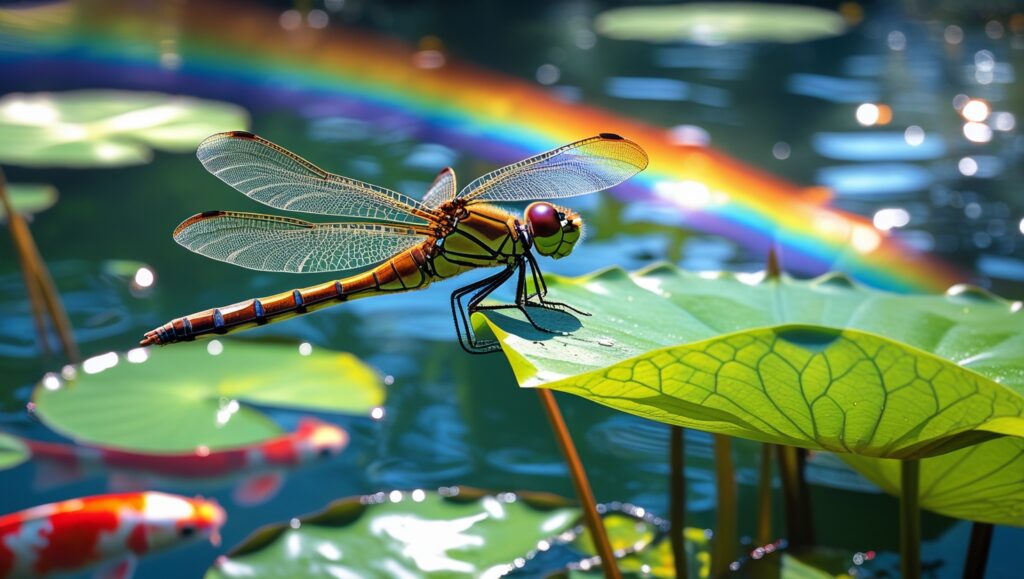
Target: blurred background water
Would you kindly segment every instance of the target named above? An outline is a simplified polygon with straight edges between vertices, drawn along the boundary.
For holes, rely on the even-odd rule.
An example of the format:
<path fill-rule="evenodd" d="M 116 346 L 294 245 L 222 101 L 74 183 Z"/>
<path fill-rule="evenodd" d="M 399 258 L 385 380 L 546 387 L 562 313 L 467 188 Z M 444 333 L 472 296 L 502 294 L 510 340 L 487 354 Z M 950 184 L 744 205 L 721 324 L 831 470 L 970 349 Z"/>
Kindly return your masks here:
<path fill-rule="evenodd" d="M 1024 114 L 1024 93 L 1015 77 L 1024 56 L 1024 5 L 1013 2 L 844 2 L 794 8 L 780 17 L 776 5 L 710 3 L 670 17 L 611 11 L 634 4 L 585 1 L 478 3 L 330 0 L 311 2 L 20 2 L 0 4 L 0 161 L 11 183 L 49 183 L 60 193 L 56 205 L 32 217 L 31 229 L 55 278 L 85 356 L 132 347 L 143 332 L 172 317 L 323 281 L 325 276 L 267 274 L 233 268 L 186 252 L 169 235 L 182 218 L 208 209 L 264 210 L 206 173 L 187 147 L 160 146 L 175 136 L 149 134 L 153 152 L 126 128 L 88 120 L 59 132 L 63 149 L 33 154 L 11 119 L 33 117 L 41 127 L 65 91 L 107 89 L 198 97 L 242 107 L 252 131 L 296 151 L 324 168 L 419 197 L 440 168 L 451 164 L 465 183 L 492 168 L 599 131 L 619 132 L 641 143 L 653 156 L 650 171 L 613 192 L 571 201 L 588 223 L 586 240 L 569 259 L 542 263 L 547 272 L 575 275 L 611 265 L 636 268 L 666 259 L 692 269 L 759 270 L 774 246 L 785 270 L 804 277 L 837 268 L 868 284 L 898 291 L 933 291 L 967 280 L 1014 299 L 1024 298 L 1024 140 L 1017 125 Z M 354 439 L 348 451 L 326 464 L 293 472 L 281 492 L 258 508 L 234 505 L 229 489 L 207 490 L 229 509 L 224 547 L 234 545 L 258 525 L 288 519 L 346 495 L 454 484 L 573 493 L 564 466 L 533 394 L 519 391 L 502 356 L 466 356 L 454 342 L 447 300 L 457 281 L 412 294 L 361 301 L 249 333 L 249 337 L 286 337 L 357 354 L 391 379 L 383 419 L 342 419 Z M 600 501 L 623 500 L 666 514 L 667 428 L 575 399 L 559 397 Z M 821 543 L 880 554 L 881 573 L 896 576 L 897 502 L 824 455 L 812 460 L 809 476 Z M 0 391 L 3 430 L 30 437 L 54 438 L 23 411 L 40 374 L 63 363 L 39 353 L 12 243 L 0 235 L 0 357 L 5 372 Z M 107 490 L 103 475 L 45 491 L 34 487 L 35 464 L 0 473 L 0 513 Z M 925 513 L 923 560 L 929 577 L 959 577 L 970 524 Z M 711 526 L 715 502 L 709 436 L 692 432 L 687 453 L 690 524 Z M 144 559 L 140 577 L 198 576 L 220 551 L 206 544 Z M 1013 577 L 1019 570 L 1020 529 L 997 528 L 987 577 Z M 752 532 L 757 446 L 736 442 L 743 531 Z M 284 426 L 296 423 L 294 413 L 270 411 Z"/>

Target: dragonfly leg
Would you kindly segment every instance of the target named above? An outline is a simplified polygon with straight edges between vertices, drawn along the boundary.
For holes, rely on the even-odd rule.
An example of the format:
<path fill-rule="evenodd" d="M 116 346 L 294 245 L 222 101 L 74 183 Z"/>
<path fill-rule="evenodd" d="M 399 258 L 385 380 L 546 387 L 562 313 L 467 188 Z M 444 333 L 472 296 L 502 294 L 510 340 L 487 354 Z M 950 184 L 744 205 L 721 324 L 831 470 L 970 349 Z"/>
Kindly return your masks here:
<path fill-rule="evenodd" d="M 469 307 L 469 311 L 511 309 L 518 309 L 532 326 L 539 331 L 554 334 L 559 334 L 563 332 L 551 330 L 537 323 L 526 308 L 529 305 L 525 280 L 525 276 L 526 264 L 524 260 L 519 260 L 516 267 L 518 274 L 515 304 L 484 305 L 479 305 L 479 302 L 487 296 L 481 291 L 470 300 Z"/>
<path fill-rule="evenodd" d="M 510 278 L 515 269 L 514 267 L 508 267 L 494 275 L 464 287 L 457 289 L 451 296 L 451 306 L 455 323 L 456 331 L 460 344 L 467 353 L 478 354 L 488 353 L 499 350 L 500 346 L 495 341 L 477 341 L 474 336 L 470 320 L 473 312 L 479 309 L 476 305 Z M 463 305 L 462 301 L 468 294 L 472 294 L 467 307 Z"/>
<path fill-rule="evenodd" d="M 580 315 L 590 316 L 590 313 L 561 302 L 552 301 L 544 299 L 547 294 L 547 286 L 543 274 L 532 253 L 526 252 L 526 256 L 534 282 L 535 292 L 525 296 L 526 305 L 532 307 L 537 307 L 559 311 L 563 311 L 568 310 Z M 530 301 L 534 298 L 538 301 Z"/>

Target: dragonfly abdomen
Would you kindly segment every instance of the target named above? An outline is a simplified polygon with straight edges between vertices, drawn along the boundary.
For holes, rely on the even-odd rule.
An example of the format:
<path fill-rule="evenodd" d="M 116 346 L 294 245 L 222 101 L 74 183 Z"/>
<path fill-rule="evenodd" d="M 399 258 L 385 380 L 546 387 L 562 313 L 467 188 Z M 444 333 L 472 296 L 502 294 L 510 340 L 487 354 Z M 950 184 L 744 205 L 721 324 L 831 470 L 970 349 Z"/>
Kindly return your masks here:
<path fill-rule="evenodd" d="M 422 248 L 416 247 L 401 253 L 371 270 L 350 277 L 300 289 L 296 289 L 266 297 L 251 299 L 228 306 L 206 310 L 173 320 L 147 333 L 139 345 L 159 345 L 225 334 L 261 325 L 285 320 L 345 301 L 383 294 L 421 289 L 430 284 L 431 277 L 426 271 L 426 258 Z"/>

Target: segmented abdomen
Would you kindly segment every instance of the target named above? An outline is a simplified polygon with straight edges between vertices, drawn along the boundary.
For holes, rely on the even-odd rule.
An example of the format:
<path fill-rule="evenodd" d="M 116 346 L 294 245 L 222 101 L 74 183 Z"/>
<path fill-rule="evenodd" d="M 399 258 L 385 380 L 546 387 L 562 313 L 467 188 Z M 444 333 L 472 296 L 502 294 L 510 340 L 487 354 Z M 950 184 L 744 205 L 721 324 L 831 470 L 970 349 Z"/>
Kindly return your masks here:
<path fill-rule="evenodd" d="M 420 289 L 429 285 L 431 278 L 426 272 L 426 257 L 423 247 L 415 247 L 404 252 L 371 270 L 351 277 L 261 298 L 251 299 L 228 306 L 206 310 L 176 319 L 146 333 L 139 345 L 159 345 L 224 334 L 288 319 L 338 303 L 367 296 Z"/>

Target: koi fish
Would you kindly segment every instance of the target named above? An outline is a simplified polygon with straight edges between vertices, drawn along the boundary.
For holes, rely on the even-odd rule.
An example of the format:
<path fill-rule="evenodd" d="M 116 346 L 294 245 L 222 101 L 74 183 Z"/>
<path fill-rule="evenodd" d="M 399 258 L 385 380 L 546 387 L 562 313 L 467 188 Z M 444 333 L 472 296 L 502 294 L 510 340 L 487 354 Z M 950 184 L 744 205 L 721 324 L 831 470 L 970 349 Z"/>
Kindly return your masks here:
<path fill-rule="evenodd" d="M 90 446 L 23 440 L 37 462 L 37 485 L 41 488 L 50 488 L 85 476 L 91 471 L 110 469 L 111 490 L 132 491 L 155 487 L 178 486 L 199 481 L 204 483 L 242 479 L 235 491 L 234 498 L 238 504 L 249 506 L 259 504 L 271 498 L 283 484 L 283 470 L 301 465 L 316 458 L 336 456 L 348 445 L 349 437 L 343 428 L 312 418 L 303 418 L 295 431 L 252 446 L 221 450 L 211 450 L 201 447 L 192 453 L 149 453 Z"/>
<path fill-rule="evenodd" d="M 226 520 L 226 513 L 213 501 L 155 492 L 92 496 L 44 505 L 0 517 L 0 579 L 23 577 L 40 577 L 55 573 L 79 571 L 102 564 L 96 575 L 108 579 L 127 579 L 134 570 L 136 557 L 202 538 L 209 538 L 214 545 L 219 544 L 219 530 Z"/>

